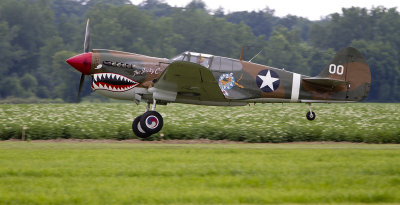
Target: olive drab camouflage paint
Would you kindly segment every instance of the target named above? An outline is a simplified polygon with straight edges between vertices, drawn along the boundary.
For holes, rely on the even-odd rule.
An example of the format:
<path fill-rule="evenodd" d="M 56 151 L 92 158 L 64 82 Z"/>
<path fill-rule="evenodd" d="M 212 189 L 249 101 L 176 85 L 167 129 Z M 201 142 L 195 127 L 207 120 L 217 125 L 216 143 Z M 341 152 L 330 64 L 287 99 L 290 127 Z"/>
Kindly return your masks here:
<path fill-rule="evenodd" d="M 87 38 L 88 39 L 89 25 L 87 24 L 84 47 L 85 53 L 73 57 L 67 60 L 70 65 L 82 73 L 81 84 L 85 75 L 91 75 L 93 91 L 108 97 L 138 102 L 145 101 L 148 105 L 145 113 L 134 120 L 132 128 L 136 135 L 140 137 L 147 137 L 159 131 L 163 125 L 163 120 L 160 114 L 155 111 L 155 104 L 180 103 L 210 105 L 233 106 L 259 102 L 263 103 L 272 102 L 301 102 L 305 103 L 330 102 L 354 102 L 361 101 L 367 97 L 370 89 L 371 81 L 371 75 L 369 67 L 365 59 L 359 51 L 351 47 L 340 50 L 334 57 L 332 61 L 328 63 L 319 75 L 312 77 L 280 69 L 245 61 L 218 56 L 187 51 L 171 59 L 153 57 L 131 53 L 101 49 L 94 49 L 89 53 Z M 315 113 L 311 109 L 307 114 L 307 119 L 311 120 L 315 119 Z M 152 101 L 153 105 L 151 112 L 149 106 Z"/>
<path fill-rule="evenodd" d="M 354 48 L 349 47 L 339 51 L 333 59 L 322 71 L 318 76 L 311 77 L 276 68 L 239 60 L 205 54 L 190 52 L 185 52 L 172 59 L 156 58 L 138 54 L 98 49 L 93 49 L 90 73 L 93 77 L 92 89 L 101 94 L 118 99 L 139 100 L 149 101 L 153 99 L 153 90 L 162 95 L 157 100 L 164 103 L 175 102 L 211 105 L 238 105 L 253 102 L 332 102 L 337 101 L 341 102 L 360 101 L 367 97 L 370 87 L 371 78 L 369 68 L 364 57 Z M 169 84 L 166 88 L 156 84 Z"/>

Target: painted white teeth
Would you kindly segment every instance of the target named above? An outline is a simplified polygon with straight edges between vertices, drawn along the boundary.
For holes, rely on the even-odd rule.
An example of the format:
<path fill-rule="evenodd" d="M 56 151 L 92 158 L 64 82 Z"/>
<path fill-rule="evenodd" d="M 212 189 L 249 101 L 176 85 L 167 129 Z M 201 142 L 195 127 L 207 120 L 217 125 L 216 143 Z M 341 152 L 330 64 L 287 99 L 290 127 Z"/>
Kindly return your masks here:
<path fill-rule="evenodd" d="M 124 92 L 129 90 L 135 87 L 138 83 L 124 76 L 118 74 L 110 73 L 99 73 L 93 75 L 93 81 L 92 86 L 94 90 L 100 89 L 115 92 Z M 114 80 L 126 83 L 130 83 L 134 85 L 124 86 L 120 87 L 120 86 L 113 85 L 99 82 L 103 80 Z"/>

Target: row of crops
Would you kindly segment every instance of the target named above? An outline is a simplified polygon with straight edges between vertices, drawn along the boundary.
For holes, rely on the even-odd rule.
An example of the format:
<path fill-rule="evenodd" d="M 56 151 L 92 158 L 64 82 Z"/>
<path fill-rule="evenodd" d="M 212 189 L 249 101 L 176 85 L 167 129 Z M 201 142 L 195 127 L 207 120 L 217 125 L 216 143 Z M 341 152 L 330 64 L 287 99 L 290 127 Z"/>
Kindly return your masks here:
<path fill-rule="evenodd" d="M 157 110 L 164 116 L 164 127 L 160 132 L 146 140 L 173 139 L 195 139 L 204 138 L 216 140 L 226 139 L 236 141 L 259 142 L 325 141 L 340 141 L 378 143 L 400 143 L 400 104 L 356 103 L 352 104 L 314 104 L 313 109 L 318 117 L 313 121 L 306 120 L 305 114 L 309 108 L 304 104 L 261 104 L 239 107 L 225 107 L 201 106 L 178 104 L 170 104 L 166 106 L 158 106 Z M 59 138 L 90 139 L 116 139 L 121 140 L 135 138 L 131 130 L 131 124 L 133 119 L 144 112 L 145 108 L 144 104 L 137 106 L 132 103 L 123 103 L 93 104 L 34 104 L 16 105 L 6 104 L 0 105 L 0 136 L 1 140 L 14 139 L 21 139 L 24 127 L 25 139 L 55 139 Z"/>

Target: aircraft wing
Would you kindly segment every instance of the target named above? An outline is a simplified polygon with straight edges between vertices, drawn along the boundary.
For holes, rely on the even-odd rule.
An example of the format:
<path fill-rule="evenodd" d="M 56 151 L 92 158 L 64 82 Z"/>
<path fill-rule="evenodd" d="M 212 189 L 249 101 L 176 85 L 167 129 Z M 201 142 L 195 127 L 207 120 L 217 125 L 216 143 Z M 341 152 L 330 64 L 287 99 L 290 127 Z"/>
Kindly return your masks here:
<path fill-rule="evenodd" d="M 151 91 L 156 99 L 168 101 L 174 101 L 177 97 L 181 98 L 185 98 L 194 100 L 209 101 L 224 101 L 226 100 L 220 89 L 218 84 L 213 75 L 211 71 L 201 65 L 189 62 L 181 61 L 177 61 L 170 64 L 164 71 L 161 75 L 157 82 L 155 82 L 154 86 Z"/>
<path fill-rule="evenodd" d="M 347 81 L 334 79 L 330 78 L 326 78 L 313 77 L 309 78 L 303 78 L 304 81 L 320 85 L 325 86 L 331 87 L 332 86 L 343 85 L 348 84 L 345 82 Z"/>

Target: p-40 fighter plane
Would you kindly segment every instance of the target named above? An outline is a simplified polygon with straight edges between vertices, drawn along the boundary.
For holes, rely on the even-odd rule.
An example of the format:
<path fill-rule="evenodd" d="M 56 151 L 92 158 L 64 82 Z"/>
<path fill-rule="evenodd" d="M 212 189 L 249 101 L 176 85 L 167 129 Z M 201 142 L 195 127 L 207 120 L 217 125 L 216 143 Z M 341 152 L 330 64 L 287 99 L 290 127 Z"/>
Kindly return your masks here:
<path fill-rule="evenodd" d="M 325 103 L 361 101 L 367 97 L 370 89 L 371 76 L 369 67 L 365 59 L 359 51 L 350 47 L 340 50 L 333 59 L 322 71 L 318 76 L 311 77 L 255 63 L 218 56 L 193 52 L 185 52 L 171 59 L 151 57 L 138 54 L 100 49 L 94 49 L 89 53 L 89 19 L 86 26 L 84 53 L 78 55 L 68 59 L 67 63 L 82 73 L 78 95 L 78 99 L 80 94 L 85 75 L 90 75 L 93 79 L 91 87 L 96 92 L 107 97 L 125 100 L 131 100 L 137 103 L 141 101 L 147 102 L 146 112 L 134 119 L 132 126 L 133 131 L 138 137 L 145 138 L 160 131 L 163 126 L 163 118 L 155 109 L 157 104 L 164 105 L 171 102 L 203 105 L 226 106 L 239 106 L 251 103 L 275 103 L 273 102 L 309 103 L 309 110 L 306 116 L 308 120 L 314 120 L 316 116 L 311 109 L 311 103 Z M 152 101 L 152 109 L 149 108 Z"/>

